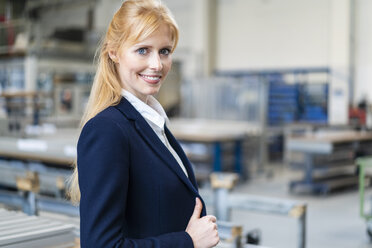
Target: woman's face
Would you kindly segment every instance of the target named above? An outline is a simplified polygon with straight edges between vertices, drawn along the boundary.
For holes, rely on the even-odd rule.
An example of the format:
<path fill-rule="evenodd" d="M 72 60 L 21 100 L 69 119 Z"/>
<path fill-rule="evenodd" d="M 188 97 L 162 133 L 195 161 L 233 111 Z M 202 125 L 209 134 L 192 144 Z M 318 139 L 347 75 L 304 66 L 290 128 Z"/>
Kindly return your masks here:
<path fill-rule="evenodd" d="M 146 102 L 147 96 L 157 94 L 160 88 L 171 67 L 172 62 L 171 53 L 173 43 L 171 39 L 171 34 L 168 26 L 163 25 L 151 35 L 145 39 L 131 46 L 124 47 L 121 52 L 115 55 L 117 69 L 120 77 L 123 88 L 136 96 L 143 101 Z"/>

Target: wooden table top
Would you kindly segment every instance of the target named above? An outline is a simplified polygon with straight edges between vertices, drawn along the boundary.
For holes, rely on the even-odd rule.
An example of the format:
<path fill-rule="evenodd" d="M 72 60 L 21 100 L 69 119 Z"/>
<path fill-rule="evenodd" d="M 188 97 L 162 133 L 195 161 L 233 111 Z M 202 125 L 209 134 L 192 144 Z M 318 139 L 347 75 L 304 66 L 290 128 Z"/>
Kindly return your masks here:
<path fill-rule="evenodd" d="M 258 126 L 248 122 L 238 121 L 219 120 L 197 119 L 184 119 L 179 118 L 175 119 L 171 119 L 170 122 L 169 128 L 177 139 L 184 141 L 195 142 L 216 142 L 233 141 L 245 138 L 249 136 L 256 136 L 260 135 L 261 130 Z"/>
<path fill-rule="evenodd" d="M 40 138 L 27 138 L 27 139 L 12 137 L 0 137 L 0 156 L 8 158 L 24 160 L 32 160 L 46 163 L 50 163 L 69 166 L 72 165 L 76 157 L 76 145 L 78 134 L 78 130 L 64 130 L 51 135 L 45 135 Z"/>
<path fill-rule="evenodd" d="M 294 141 L 309 142 L 313 142 L 334 143 L 343 143 L 357 141 L 365 141 L 372 140 L 372 132 L 360 131 L 340 131 L 338 132 L 322 133 L 316 134 L 306 135 L 299 137 L 290 137 L 289 139 Z"/>
<path fill-rule="evenodd" d="M 286 148 L 290 151 L 295 151 L 315 153 L 324 154 L 330 154 L 334 149 L 335 145 L 350 144 L 354 142 L 372 141 L 372 132 L 358 131 L 339 131 L 337 132 L 322 133 L 300 136 L 302 137 L 290 137 L 286 142 Z"/>

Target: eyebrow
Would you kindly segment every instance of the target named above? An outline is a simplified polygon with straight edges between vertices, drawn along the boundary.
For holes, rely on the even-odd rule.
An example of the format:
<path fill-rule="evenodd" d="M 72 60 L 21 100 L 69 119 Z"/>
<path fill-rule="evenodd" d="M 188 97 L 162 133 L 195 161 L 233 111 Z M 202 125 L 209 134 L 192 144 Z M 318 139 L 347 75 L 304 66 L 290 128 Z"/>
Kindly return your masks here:
<path fill-rule="evenodd" d="M 154 46 L 144 43 L 140 43 L 133 45 L 133 46 L 137 48 L 146 47 L 152 48 Z M 166 45 L 162 47 L 162 49 L 165 48 L 170 49 L 170 50 L 174 47 L 171 45 Z"/>

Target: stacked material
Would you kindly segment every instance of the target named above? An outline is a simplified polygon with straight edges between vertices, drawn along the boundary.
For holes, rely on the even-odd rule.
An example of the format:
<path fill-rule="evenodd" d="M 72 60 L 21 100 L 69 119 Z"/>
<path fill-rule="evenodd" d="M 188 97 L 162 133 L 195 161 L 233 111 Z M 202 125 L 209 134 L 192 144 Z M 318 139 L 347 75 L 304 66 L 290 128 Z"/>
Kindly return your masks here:
<path fill-rule="evenodd" d="M 11 211 L 0 209 L 0 247 L 9 248 L 20 248 L 24 247 L 33 248 L 56 247 L 61 248 L 74 247 L 75 243 L 74 225 L 66 224 L 38 216 L 28 216 L 20 212 Z"/>

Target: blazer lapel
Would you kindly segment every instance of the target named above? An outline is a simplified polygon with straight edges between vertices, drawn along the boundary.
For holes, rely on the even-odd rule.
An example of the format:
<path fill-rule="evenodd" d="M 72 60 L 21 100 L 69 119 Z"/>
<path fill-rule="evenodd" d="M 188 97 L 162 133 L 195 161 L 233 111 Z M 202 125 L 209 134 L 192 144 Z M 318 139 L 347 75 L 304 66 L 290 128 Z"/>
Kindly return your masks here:
<path fill-rule="evenodd" d="M 168 140 L 173 148 L 176 152 L 182 161 L 187 171 L 189 178 L 193 185 L 196 189 L 197 191 L 198 187 L 195 178 L 194 172 L 193 171 L 192 166 L 190 162 L 179 143 L 167 127 L 166 125 L 165 128 L 165 132 L 167 136 Z"/>
<path fill-rule="evenodd" d="M 197 192 L 194 182 L 192 183 L 186 176 L 173 156 L 165 145 L 161 141 L 146 121 L 136 109 L 123 97 L 120 103 L 116 106 L 127 118 L 135 121 L 135 126 L 137 130 L 142 137 L 148 144 L 153 150 L 163 161 L 180 179 L 189 188 L 195 193 Z M 194 178 L 194 173 L 190 174 L 190 169 L 185 165 L 190 178 Z M 185 163 L 183 158 L 180 159 Z M 177 150 L 176 153 L 180 154 Z M 171 144 L 174 149 L 172 142 Z"/>

